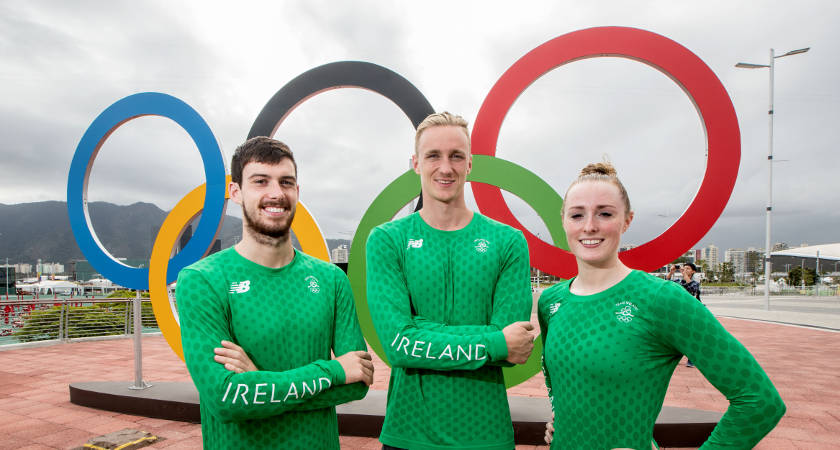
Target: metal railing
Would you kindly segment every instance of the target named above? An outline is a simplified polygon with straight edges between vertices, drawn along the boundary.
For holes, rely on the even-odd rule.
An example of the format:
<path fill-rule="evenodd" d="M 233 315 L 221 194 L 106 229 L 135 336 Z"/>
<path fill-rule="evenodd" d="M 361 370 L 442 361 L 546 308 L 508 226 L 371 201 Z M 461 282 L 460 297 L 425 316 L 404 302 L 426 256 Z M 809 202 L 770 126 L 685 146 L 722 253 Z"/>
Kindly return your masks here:
<path fill-rule="evenodd" d="M 134 311 L 132 307 L 133 298 L 59 298 L 0 301 L 0 346 L 5 345 L 54 340 L 63 342 L 112 336 L 126 336 L 134 333 Z M 141 307 L 141 333 L 159 332 L 149 299 L 143 299 Z"/>
<path fill-rule="evenodd" d="M 836 286 L 830 286 L 822 285 L 820 286 L 808 286 L 804 287 L 792 286 L 783 287 L 777 290 L 771 289 L 770 296 L 817 296 L 821 297 L 828 296 L 836 296 L 840 295 L 840 289 Z M 762 286 L 713 286 L 701 285 L 701 296 L 733 295 L 744 296 L 762 296 L 764 291 Z"/>

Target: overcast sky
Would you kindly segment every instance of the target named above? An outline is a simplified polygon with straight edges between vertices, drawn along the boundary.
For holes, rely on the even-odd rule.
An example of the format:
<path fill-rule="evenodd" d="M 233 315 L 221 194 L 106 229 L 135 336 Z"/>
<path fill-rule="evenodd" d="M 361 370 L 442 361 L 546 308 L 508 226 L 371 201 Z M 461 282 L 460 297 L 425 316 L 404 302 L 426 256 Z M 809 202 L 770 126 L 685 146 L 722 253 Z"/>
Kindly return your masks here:
<path fill-rule="evenodd" d="M 66 199 L 67 172 L 78 141 L 94 118 L 114 101 L 136 92 L 155 91 L 176 96 L 196 109 L 209 124 L 227 156 L 243 141 L 258 113 L 273 94 L 292 78 L 318 65 L 341 60 L 371 61 L 400 73 L 420 89 L 436 110 L 457 111 L 472 124 L 486 95 L 502 73 L 531 49 L 553 38 L 583 28 L 614 25 L 642 28 L 675 40 L 700 57 L 719 77 L 736 107 L 742 139 L 740 171 L 732 197 L 717 224 L 696 246 L 763 247 L 768 162 L 768 70 L 735 69 L 737 61 L 767 64 L 771 46 L 778 54 L 808 46 L 811 52 L 775 61 L 775 148 L 773 241 L 794 245 L 839 242 L 840 217 L 837 143 L 840 125 L 840 4 L 831 1 L 581 2 L 446 2 L 419 2 L 372 1 L 230 2 L 77 1 L 73 2 L 3 1 L 0 11 L 0 204 Z M 691 101 L 671 79 L 645 64 L 621 58 L 593 58 L 565 65 L 540 78 L 517 99 L 502 128 L 496 154 L 534 171 L 562 195 L 581 167 L 606 155 L 613 161 L 629 192 L 637 216 L 624 241 L 639 246 L 666 230 L 693 200 L 705 170 L 705 139 L 702 123 Z M 328 238 L 350 238 L 374 197 L 409 166 L 414 130 L 396 106 L 376 94 L 353 88 L 320 93 L 295 110 L 275 134 L 295 151 L 300 168 L 301 199 L 314 214 Z M 120 203 L 151 202 L 166 210 L 204 180 L 200 157 L 188 135 L 168 118 L 146 117 L 123 124 L 104 144 L 92 172 L 88 200 Z M 528 205 L 508 194 L 507 199 L 522 222 L 545 238 L 545 228 Z"/>

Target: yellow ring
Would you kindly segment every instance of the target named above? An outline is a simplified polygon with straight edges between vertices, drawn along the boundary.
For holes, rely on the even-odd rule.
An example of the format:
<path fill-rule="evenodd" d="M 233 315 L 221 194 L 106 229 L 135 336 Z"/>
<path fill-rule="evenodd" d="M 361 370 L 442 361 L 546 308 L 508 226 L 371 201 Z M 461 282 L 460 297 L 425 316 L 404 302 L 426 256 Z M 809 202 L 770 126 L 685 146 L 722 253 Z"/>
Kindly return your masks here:
<path fill-rule="evenodd" d="M 184 228 L 202 211 L 206 187 L 206 183 L 197 187 L 180 200 L 165 219 L 156 238 L 150 259 L 149 276 L 150 299 L 158 326 L 167 342 L 180 359 L 184 361 L 179 321 L 176 307 L 168 295 L 166 276 L 170 255 Z M 303 252 L 325 261 L 329 261 L 329 254 L 323 235 L 314 218 L 305 207 L 302 202 L 298 202 L 297 209 L 291 228 L 300 243 Z M 228 188 L 224 197 L 229 198 Z M 227 183 L 230 183 L 230 176 L 227 176 Z"/>

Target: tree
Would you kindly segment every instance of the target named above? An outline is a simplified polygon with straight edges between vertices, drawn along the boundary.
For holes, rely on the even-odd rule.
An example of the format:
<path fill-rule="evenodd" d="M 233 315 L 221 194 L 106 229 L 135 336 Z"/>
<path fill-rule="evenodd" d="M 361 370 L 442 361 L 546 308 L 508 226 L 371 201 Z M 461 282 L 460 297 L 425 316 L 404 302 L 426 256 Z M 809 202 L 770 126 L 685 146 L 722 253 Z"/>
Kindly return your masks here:
<path fill-rule="evenodd" d="M 735 279 L 734 274 L 734 268 L 731 262 L 722 262 L 720 266 L 719 274 L 721 282 L 734 282 Z"/>
<path fill-rule="evenodd" d="M 714 274 L 710 273 L 708 262 L 705 260 L 699 260 L 696 265 L 697 265 L 700 272 L 705 274 L 705 276 L 707 280 L 712 280 L 712 275 Z"/>
<path fill-rule="evenodd" d="M 753 250 L 749 250 L 745 252 L 745 266 L 747 270 L 754 273 L 759 274 L 764 272 L 764 254 L 760 252 Z"/>
<path fill-rule="evenodd" d="M 683 264 L 687 262 L 689 258 L 688 258 L 685 256 L 681 256 L 675 260 L 670 265 Z"/>
<path fill-rule="evenodd" d="M 802 284 L 803 273 L 801 267 L 793 267 L 788 273 L 790 281 L 791 286 L 801 286 Z M 804 273 L 804 284 L 808 286 L 814 285 L 815 277 L 816 273 L 814 269 L 805 268 Z"/>

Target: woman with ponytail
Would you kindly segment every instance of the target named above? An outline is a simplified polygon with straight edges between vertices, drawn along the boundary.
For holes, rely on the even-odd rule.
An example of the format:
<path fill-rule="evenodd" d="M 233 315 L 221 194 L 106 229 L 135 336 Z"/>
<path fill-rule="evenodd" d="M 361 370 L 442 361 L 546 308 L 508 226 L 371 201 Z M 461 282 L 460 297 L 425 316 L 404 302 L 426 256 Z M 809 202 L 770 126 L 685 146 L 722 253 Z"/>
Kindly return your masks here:
<path fill-rule="evenodd" d="M 568 189 L 561 214 L 570 250 L 576 257 L 578 272 L 576 276 L 544 291 L 540 297 L 538 311 L 544 348 L 543 369 L 554 415 L 553 421 L 547 424 L 546 440 L 553 449 L 603 449 L 622 448 L 649 449 L 653 443 L 653 428 L 662 405 L 670 379 L 680 359 L 686 355 L 712 384 L 730 400 L 730 406 L 702 448 L 751 448 L 775 426 L 785 412 L 785 406 L 769 378 L 750 353 L 698 302 L 679 285 L 627 267 L 618 257 L 620 238 L 634 220 L 629 198 L 612 165 L 606 162 L 587 165 Z"/>

